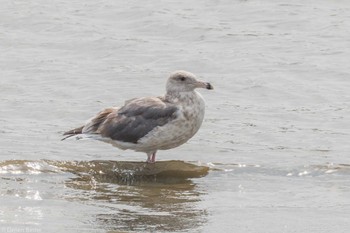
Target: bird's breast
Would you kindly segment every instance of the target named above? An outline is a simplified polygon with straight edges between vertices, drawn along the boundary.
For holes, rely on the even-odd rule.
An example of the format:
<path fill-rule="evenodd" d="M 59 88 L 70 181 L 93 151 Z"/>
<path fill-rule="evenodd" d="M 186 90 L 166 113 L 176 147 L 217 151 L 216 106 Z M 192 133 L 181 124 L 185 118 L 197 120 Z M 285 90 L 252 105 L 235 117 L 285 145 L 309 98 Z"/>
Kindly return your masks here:
<path fill-rule="evenodd" d="M 205 105 L 204 101 L 202 97 L 199 93 L 195 92 L 185 100 L 183 100 L 180 106 L 180 111 L 182 115 L 179 120 L 184 121 L 186 122 L 183 125 L 187 128 L 191 129 L 189 133 L 192 134 L 191 136 L 197 132 L 203 122 L 205 110 Z"/>
<path fill-rule="evenodd" d="M 194 136 L 199 129 L 203 121 L 205 109 L 204 99 L 201 97 L 199 93 L 194 93 L 184 98 L 179 98 L 179 102 L 173 102 L 178 108 L 177 116 L 174 120 L 163 126 L 156 128 L 138 142 L 142 144 L 145 148 L 154 150 L 163 149 L 170 149 L 178 146 L 188 141 L 192 137 Z"/>

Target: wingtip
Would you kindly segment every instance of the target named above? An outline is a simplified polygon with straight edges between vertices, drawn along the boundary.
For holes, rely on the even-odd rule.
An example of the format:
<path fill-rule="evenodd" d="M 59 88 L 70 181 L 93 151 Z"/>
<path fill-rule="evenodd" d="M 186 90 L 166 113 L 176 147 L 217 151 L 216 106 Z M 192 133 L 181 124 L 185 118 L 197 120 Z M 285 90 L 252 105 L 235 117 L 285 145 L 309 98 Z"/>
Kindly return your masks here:
<path fill-rule="evenodd" d="M 61 139 L 61 141 L 67 140 L 66 139 L 71 137 L 75 135 L 69 135 Z M 67 135 L 68 134 L 63 134 L 63 136 Z"/>
<path fill-rule="evenodd" d="M 83 126 L 76 128 L 63 133 L 63 136 L 67 136 L 63 138 L 60 140 L 62 141 L 73 136 L 77 135 L 82 133 L 82 129 L 85 127 Z"/>

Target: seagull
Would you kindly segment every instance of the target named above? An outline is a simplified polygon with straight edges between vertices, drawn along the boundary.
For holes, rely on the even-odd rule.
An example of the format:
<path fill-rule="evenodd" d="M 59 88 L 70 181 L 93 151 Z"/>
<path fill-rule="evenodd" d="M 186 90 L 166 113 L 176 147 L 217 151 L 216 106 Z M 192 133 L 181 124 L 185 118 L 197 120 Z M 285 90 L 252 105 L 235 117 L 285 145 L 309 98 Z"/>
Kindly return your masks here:
<path fill-rule="evenodd" d="M 201 94 L 194 89 L 201 88 L 212 90 L 213 86 L 210 83 L 199 80 L 195 75 L 189 72 L 180 70 L 172 73 L 168 79 L 166 85 L 166 92 L 164 96 L 154 97 L 144 97 L 127 100 L 123 106 L 119 107 L 113 107 L 105 109 L 89 120 L 82 126 L 68 131 L 63 134 L 65 136 L 62 140 L 72 137 L 79 139 L 92 139 L 108 143 L 120 149 L 125 150 L 129 149 L 134 151 L 147 153 L 147 163 L 155 163 L 156 159 L 156 154 L 158 150 L 168 150 L 182 145 L 195 135 L 199 129 L 203 121 L 205 112 L 205 103 Z"/>

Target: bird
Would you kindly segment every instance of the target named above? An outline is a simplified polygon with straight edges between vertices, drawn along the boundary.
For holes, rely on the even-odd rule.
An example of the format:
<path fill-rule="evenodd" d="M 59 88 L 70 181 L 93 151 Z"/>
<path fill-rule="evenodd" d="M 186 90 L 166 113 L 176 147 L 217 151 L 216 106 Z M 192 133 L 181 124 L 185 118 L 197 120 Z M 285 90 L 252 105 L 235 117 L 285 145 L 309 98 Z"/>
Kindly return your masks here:
<path fill-rule="evenodd" d="M 208 82 L 199 80 L 194 74 L 183 70 L 179 70 L 170 74 L 166 83 L 166 92 L 164 96 L 135 98 L 125 101 L 124 106 L 106 108 L 90 119 L 84 125 L 68 131 L 63 134 L 65 136 L 62 140 L 72 137 L 79 139 L 92 139 L 108 143 L 120 149 L 125 150 L 129 149 L 139 152 L 143 152 L 147 154 L 147 163 L 155 163 L 156 159 L 156 154 L 158 150 L 168 150 L 179 146 L 185 143 L 196 134 L 203 122 L 205 111 L 205 103 L 203 97 L 196 89 L 201 88 L 213 90 L 213 86 Z"/>

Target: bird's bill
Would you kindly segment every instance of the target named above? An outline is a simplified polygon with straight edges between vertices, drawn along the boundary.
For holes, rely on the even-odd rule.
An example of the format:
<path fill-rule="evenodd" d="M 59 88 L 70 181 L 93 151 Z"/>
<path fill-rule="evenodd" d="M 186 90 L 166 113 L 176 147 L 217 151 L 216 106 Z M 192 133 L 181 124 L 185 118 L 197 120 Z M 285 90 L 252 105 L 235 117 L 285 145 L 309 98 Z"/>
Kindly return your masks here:
<path fill-rule="evenodd" d="M 214 88 L 209 82 L 199 81 L 198 80 L 196 87 L 198 88 L 202 88 L 210 90 L 213 90 Z"/>

